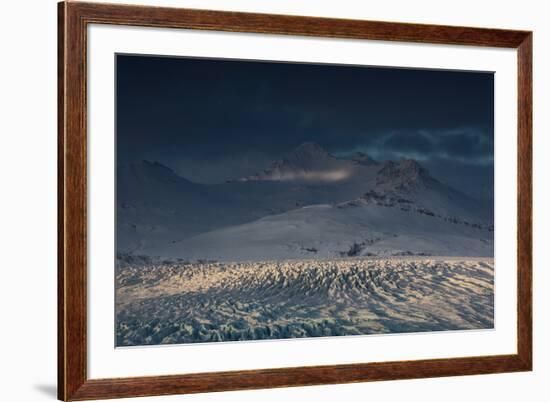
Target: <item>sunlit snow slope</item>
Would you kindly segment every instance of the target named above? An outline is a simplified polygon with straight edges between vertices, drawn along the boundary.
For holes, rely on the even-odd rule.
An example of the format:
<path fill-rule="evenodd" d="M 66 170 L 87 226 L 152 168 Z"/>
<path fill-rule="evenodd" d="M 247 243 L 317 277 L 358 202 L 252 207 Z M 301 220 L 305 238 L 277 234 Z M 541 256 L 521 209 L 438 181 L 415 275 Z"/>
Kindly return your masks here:
<path fill-rule="evenodd" d="M 263 261 L 251 263 L 166 263 L 132 259 L 120 262 L 116 275 L 117 297 L 117 313 L 116 336 L 118 346 L 330 336 L 493 328 L 493 260 L 489 258 L 454 258 L 400 257 L 396 258 L 351 258 L 328 260 Z"/>

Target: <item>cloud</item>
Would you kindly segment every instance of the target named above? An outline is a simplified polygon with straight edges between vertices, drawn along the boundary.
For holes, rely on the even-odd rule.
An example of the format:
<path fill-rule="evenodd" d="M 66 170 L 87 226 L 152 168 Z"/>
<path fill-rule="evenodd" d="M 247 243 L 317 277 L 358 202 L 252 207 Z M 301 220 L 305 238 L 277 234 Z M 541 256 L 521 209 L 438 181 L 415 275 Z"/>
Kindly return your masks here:
<path fill-rule="evenodd" d="M 493 134 L 477 128 L 459 128 L 447 130 L 399 130 L 380 135 L 368 145 L 363 147 L 357 145 L 356 150 L 361 150 L 378 159 L 413 159 L 424 161 L 435 159 L 456 161 L 467 164 L 480 165 L 488 165 L 493 163 Z"/>
<path fill-rule="evenodd" d="M 283 181 L 306 180 L 310 181 L 333 182 L 344 180 L 348 178 L 351 174 L 351 172 L 346 170 L 341 169 L 339 170 L 315 171 L 302 172 L 290 173 L 286 173 L 272 180 Z"/>

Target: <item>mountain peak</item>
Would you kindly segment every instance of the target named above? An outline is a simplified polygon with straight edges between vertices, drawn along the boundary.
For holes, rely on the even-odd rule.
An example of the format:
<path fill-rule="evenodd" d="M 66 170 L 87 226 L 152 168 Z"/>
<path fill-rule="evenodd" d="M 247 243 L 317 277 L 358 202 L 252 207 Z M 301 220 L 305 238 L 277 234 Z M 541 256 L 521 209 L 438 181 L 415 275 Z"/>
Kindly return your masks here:
<path fill-rule="evenodd" d="M 157 161 L 150 161 L 146 159 L 139 161 L 124 165 L 119 165 L 117 168 L 117 179 L 122 185 L 126 182 L 134 183 L 133 185 L 137 187 L 145 187 L 153 185 L 153 183 L 165 183 L 169 182 L 182 184 L 183 183 L 197 185 L 187 179 L 178 175 L 173 169 Z"/>
<path fill-rule="evenodd" d="M 347 179 L 352 173 L 354 167 L 350 161 L 337 158 L 333 156 L 324 149 L 319 144 L 312 142 L 305 142 L 272 163 L 265 169 L 254 175 L 238 179 L 240 182 L 261 180 L 266 181 L 291 181 L 298 180 L 314 182 L 332 182 Z"/>
<path fill-rule="evenodd" d="M 328 152 L 317 143 L 313 142 L 304 142 L 297 147 L 288 154 L 287 153 L 287 158 L 299 159 L 306 158 L 323 158 L 331 156 Z"/>
<path fill-rule="evenodd" d="M 400 170 L 412 173 L 419 174 L 428 174 L 427 170 L 422 167 L 416 160 L 410 159 L 403 159 L 399 164 L 399 168 Z"/>
<path fill-rule="evenodd" d="M 172 169 L 157 161 L 151 161 L 143 159 L 139 164 L 144 168 L 147 169 L 162 171 L 168 174 L 174 174 L 176 173 Z"/>
<path fill-rule="evenodd" d="M 390 176 L 405 176 L 413 178 L 419 176 L 429 176 L 429 172 L 424 168 L 416 161 L 411 159 L 403 159 L 399 163 L 391 161 L 386 161 L 383 165 L 379 172 L 381 175 L 389 177 Z"/>
<path fill-rule="evenodd" d="M 410 159 L 400 161 L 399 163 L 391 161 L 386 161 L 378 172 L 377 185 L 393 187 L 397 189 L 410 189 L 429 186 L 429 184 L 435 182 L 436 180 L 432 178 L 428 171 L 420 165 L 417 161 Z"/>

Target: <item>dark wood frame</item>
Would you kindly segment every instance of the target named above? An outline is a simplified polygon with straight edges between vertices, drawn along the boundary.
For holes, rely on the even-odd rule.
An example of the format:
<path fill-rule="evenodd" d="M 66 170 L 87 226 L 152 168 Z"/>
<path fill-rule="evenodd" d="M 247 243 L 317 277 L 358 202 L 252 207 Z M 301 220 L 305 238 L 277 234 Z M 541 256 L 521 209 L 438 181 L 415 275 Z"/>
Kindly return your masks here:
<path fill-rule="evenodd" d="M 58 5 L 58 289 L 58 399 L 63 400 L 100 399 L 309 385 L 525 371 L 532 370 L 532 32 L 476 28 L 320 18 L 103 4 L 63 2 Z M 517 354 L 491 356 L 271 369 L 112 379 L 87 379 L 87 128 L 86 72 L 87 26 L 92 23 L 294 35 L 483 46 L 517 49 L 518 71 L 518 239 L 517 272 L 518 312 L 517 331 Z"/>

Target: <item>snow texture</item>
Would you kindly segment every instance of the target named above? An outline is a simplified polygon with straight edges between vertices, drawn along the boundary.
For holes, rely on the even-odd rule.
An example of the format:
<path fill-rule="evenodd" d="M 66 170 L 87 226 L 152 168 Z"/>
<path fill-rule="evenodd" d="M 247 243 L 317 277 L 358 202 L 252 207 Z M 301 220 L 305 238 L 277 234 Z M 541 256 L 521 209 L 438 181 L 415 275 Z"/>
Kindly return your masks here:
<path fill-rule="evenodd" d="M 125 256 L 119 260 L 116 277 L 117 295 L 117 317 L 116 332 L 117 346 L 254 340 L 330 336 L 493 328 L 493 258 L 411 257 L 373 258 L 351 258 L 327 260 L 297 260 L 229 263 L 205 262 L 192 264 L 180 261 L 159 261 L 146 257 Z"/>

